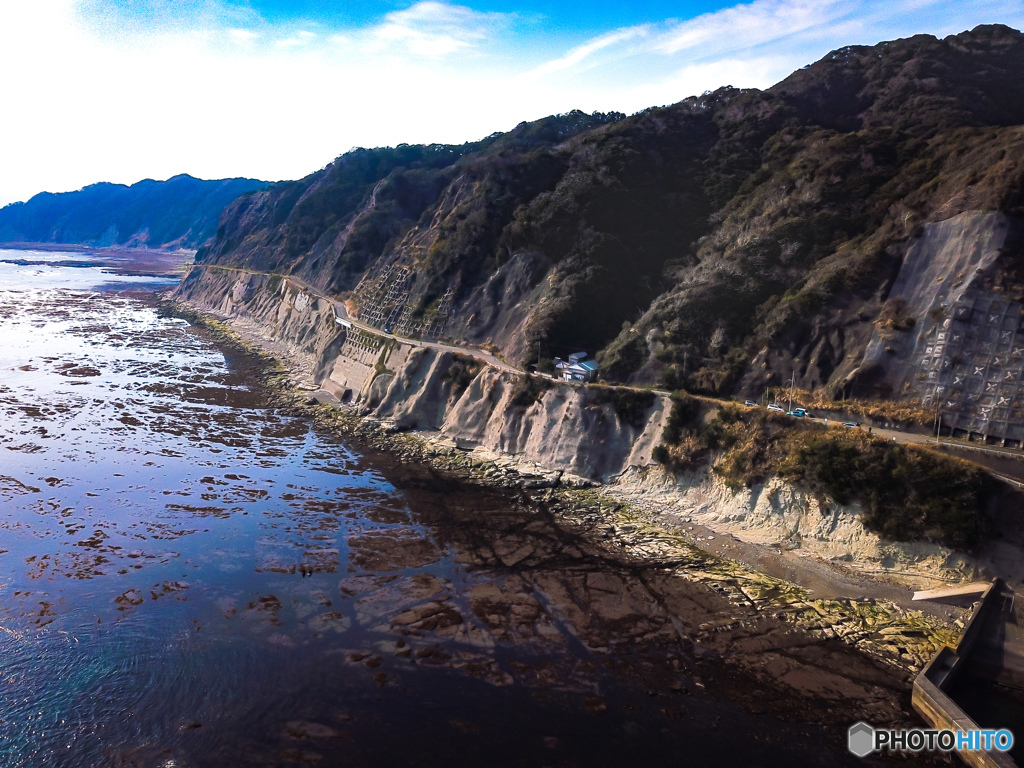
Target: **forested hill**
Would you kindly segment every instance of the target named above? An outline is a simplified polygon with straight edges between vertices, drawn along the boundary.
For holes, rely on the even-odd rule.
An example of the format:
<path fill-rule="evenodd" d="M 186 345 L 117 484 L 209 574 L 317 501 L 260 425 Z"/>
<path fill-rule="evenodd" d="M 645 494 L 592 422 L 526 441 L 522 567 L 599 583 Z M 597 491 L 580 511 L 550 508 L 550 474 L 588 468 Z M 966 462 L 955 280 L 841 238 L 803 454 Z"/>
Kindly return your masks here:
<path fill-rule="evenodd" d="M 947 297 L 923 314 L 928 291 L 980 286 L 1012 301 L 1024 301 L 1024 253 L 1019 225 L 1024 184 L 1024 35 L 995 24 L 941 39 L 926 35 L 837 50 L 766 91 L 726 88 L 631 116 L 561 114 L 461 147 L 435 145 L 352 151 L 302 181 L 278 184 L 239 198 L 225 210 L 215 238 L 197 254 L 200 261 L 295 273 L 321 289 L 348 299 L 354 312 L 372 322 L 402 321 L 408 332 L 443 327 L 443 335 L 497 347 L 510 360 L 520 363 L 583 349 L 599 355 L 603 377 L 717 393 L 754 392 L 795 375 L 798 387 L 898 397 L 886 368 L 926 324 L 941 323 Z M 907 254 L 917 242 L 967 243 L 988 242 L 1000 258 L 932 277 L 911 305 L 890 296 Z M 941 238 L 928 240 L 938 222 L 960 222 Z M 891 356 L 868 362 L 868 351 L 877 347 Z"/>
<path fill-rule="evenodd" d="M 239 195 L 266 187 L 266 182 L 250 179 L 200 180 L 187 175 L 179 175 L 164 181 L 144 180 L 130 186 L 101 182 L 69 193 L 40 193 L 24 203 L 15 203 L 0 209 L 0 242 L 24 242 L 78 244 L 94 246 L 145 246 L 153 248 L 195 248 L 214 235 L 221 210 Z"/>

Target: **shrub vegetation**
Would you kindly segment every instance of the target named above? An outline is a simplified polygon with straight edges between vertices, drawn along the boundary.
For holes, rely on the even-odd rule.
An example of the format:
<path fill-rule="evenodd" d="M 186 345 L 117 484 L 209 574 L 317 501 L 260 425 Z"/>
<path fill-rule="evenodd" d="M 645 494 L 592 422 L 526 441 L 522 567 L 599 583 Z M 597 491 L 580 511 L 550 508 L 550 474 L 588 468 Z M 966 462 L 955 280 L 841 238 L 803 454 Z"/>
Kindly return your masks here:
<path fill-rule="evenodd" d="M 826 496 L 841 504 L 862 503 L 864 527 L 889 539 L 901 541 L 927 540 L 966 550 L 979 544 L 986 530 L 986 509 L 999 484 L 988 474 L 973 465 L 920 448 L 874 439 L 860 430 L 830 429 L 763 410 L 745 410 L 735 406 L 725 406 L 713 413 L 695 397 L 676 392 L 663 443 L 655 450 L 654 459 L 674 470 L 692 469 L 713 464 L 713 471 L 735 490 L 767 481 L 772 475 L 781 477 L 808 491 Z"/>
<path fill-rule="evenodd" d="M 539 400 L 545 392 L 551 389 L 554 385 L 543 377 L 525 375 L 518 378 L 513 388 L 510 404 L 515 407 L 529 407 Z"/>
<path fill-rule="evenodd" d="M 598 405 L 611 404 L 620 420 L 624 423 L 636 429 L 642 429 L 646 423 L 647 412 L 655 403 L 657 396 L 653 392 L 622 387 L 612 387 L 597 385 L 586 386 L 586 400 L 588 405 Z"/>
<path fill-rule="evenodd" d="M 482 367 L 482 363 L 474 358 L 455 354 L 451 363 L 442 380 L 452 385 L 452 394 L 457 397 L 461 395 L 479 373 Z"/>

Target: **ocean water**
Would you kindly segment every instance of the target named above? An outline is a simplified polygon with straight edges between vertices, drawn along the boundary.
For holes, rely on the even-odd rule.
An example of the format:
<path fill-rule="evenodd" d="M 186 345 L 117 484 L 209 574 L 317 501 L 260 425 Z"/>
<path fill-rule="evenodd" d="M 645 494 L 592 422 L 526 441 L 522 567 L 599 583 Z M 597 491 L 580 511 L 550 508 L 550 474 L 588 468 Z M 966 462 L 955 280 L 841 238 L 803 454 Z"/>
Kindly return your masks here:
<path fill-rule="evenodd" d="M 648 579 L 574 541 L 539 503 L 520 493 L 476 487 L 377 455 L 315 430 L 308 419 L 277 410 L 261 386 L 262 362 L 219 345 L 183 320 L 162 314 L 152 296 L 173 280 L 116 276 L 99 267 L 0 262 L 0 765 L 10 768 L 120 766 L 367 766 L 718 765 L 837 764 L 850 760 L 829 731 L 754 714 L 701 681 L 678 621 L 649 590 Z M 528 551 L 517 566 L 499 553 Z"/>

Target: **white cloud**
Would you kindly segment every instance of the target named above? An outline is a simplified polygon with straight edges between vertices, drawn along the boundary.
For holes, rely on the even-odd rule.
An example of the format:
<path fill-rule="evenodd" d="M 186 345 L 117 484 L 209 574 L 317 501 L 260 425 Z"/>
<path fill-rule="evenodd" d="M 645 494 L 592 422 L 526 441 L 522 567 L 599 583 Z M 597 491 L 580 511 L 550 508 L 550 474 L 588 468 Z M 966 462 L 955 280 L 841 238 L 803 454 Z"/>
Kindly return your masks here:
<path fill-rule="evenodd" d="M 251 30 L 243 29 L 233 28 L 228 30 L 229 36 L 234 40 L 241 43 L 245 43 L 253 41 L 259 38 L 260 34 Z"/>
<path fill-rule="evenodd" d="M 431 57 L 440 57 L 475 47 L 484 41 L 508 19 L 508 15 L 496 13 L 481 13 L 467 7 L 428 0 L 422 0 L 409 8 L 387 14 L 383 23 L 371 29 L 367 37 L 378 42 L 383 46 L 401 44 L 414 54 Z"/>
<path fill-rule="evenodd" d="M 595 38 L 582 45 L 575 47 L 563 56 L 547 62 L 536 68 L 527 74 L 531 76 L 542 76 L 571 68 L 600 51 L 640 37 L 646 36 L 649 28 L 642 26 L 617 30 Z"/>
<path fill-rule="evenodd" d="M 377 146 L 407 142 L 466 142 L 521 122 L 572 109 L 634 111 L 726 85 L 763 88 L 841 45 L 874 42 L 919 32 L 949 34 L 989 21 L 1024 27 L 1024 8 L 1019 0 L 979 0 L 965 5 L 941 0 L 821 0 L 760 0 L 689 20 L 613 29 L 589 39 L 576 39 L 553 51 L 542 20 L 527 24 L 517 16 L 477 12 L 469 7 L 427 0 L 390 13 L 362 28 L 333 29 L 315 24 L 272 25 L 249 10 L 207 0 L 159 0 L 155 23 L 104 21 L 99 13 L 109 0 L 0 1 L 0 68 L 5 74 L 0 121 L 0 204 L 44 190 L 64 191 L 102 180 L 130 183 L 146 177 L 163 178 L 185 171 L 206 178 L 244 175 L 271 180 L 302 177 L 353 146 Z M 169 8 L 184 3 L 198 11 L 197 21 L 174 23 Z"/>
<path fill-rule="evenodd" d="M 794 71 L 789 57 L 765 56 L 761 57 L 723 59 L 701 64 L 689 64 L 669 73 L 657 81 L 640 84 L 623 94 L 623 103 L 627 104 L 626 109 L 638 110 L 648 106 L 669 104 L 688 96 L 715 90 L 723 86 L 730 85 L 737 87 L 769 87 Z"/>
<path fill-rule="evenodd" d="M 306 46 L 310 41 L 310 39 L 300 34 L 277 40 L 274 43 L 275 46 L 281 48 L 292 48 Z"/>

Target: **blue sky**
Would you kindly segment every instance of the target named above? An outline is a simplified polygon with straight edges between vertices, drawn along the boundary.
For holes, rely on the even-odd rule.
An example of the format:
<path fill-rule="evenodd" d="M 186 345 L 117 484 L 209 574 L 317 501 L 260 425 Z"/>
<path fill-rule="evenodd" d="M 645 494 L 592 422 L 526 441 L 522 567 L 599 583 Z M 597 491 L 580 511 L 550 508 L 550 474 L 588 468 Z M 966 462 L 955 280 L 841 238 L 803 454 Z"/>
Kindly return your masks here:
<path fill-rule="evenodd" d="M 1023 0 L 755 0 L 743 3 L 597 0 L 573 4 L 536 0 L 342 2 L 263 0 L 36 0 L 0 3 L 0 66 L 5 74 L 0 152 L 0 205 L 43 191 L 67 191 L 101 180 L 127 183 L 185 172 L 204 178 L 247 176 L 274 180 L 306 176 L 351 147 L 423 142 L 463 142 L 514 127 L 519 122 L 573 109 L 633 112 L 722 86 L 766 87 L 838 47 L 926 33 L 945 36 L 988 22 L 1024 28 Z"/>

